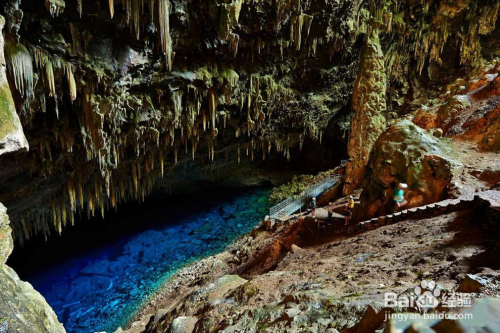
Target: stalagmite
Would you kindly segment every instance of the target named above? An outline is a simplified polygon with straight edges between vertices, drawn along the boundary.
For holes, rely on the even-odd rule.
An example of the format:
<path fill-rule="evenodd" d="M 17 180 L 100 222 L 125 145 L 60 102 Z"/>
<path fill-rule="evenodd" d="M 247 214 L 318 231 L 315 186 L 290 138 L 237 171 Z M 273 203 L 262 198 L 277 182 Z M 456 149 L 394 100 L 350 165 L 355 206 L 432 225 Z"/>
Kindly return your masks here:
<path fill-rule="evenodd" d="M 386 101 L 387 83 L 387 78 L 385 72 L 384 58 L 379 37 L 378 32 L 375 28 L 367 40 L 362 52 L 360 68 L 356 80 L 352 102 L 352 107 L 354 112 L 354 116 L 351 122 L 351 130 L 350 139 L 348 145 L 348 151 L 350 158 L 347 168 L 344 192 L 349 195 L 355 189 L 360 186 L 362 179 L 362 175 L 365 169 L 369 154 L 375 142 L 379 136 L 386 128 L 385 110 L 387 109 Z M 370 130 L 366 130 L 364 126 L 369 126 Z"/>

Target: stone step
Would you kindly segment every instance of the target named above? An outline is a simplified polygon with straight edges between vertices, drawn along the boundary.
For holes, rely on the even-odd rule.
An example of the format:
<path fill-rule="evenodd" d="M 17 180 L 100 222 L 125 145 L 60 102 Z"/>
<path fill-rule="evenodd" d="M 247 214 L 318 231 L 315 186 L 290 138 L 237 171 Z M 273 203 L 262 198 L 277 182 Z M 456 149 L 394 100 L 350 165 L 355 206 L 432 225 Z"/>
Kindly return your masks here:
<path fill-rule="evenodd" d="M 347 228 L 342 228 L 348 233 L 352 233 L 364 230 L 372 230 L 381 226 L 392 224 L 409 219 L 410 218 L 417 213 L 425 213 L 430 217 L 453 211 L 458 211 L 466 208 L 473 204 L 473 199 L 448 199 L 439 202 L 417 207 L 406 209 L 395 213 L 377 217 L 361 222 L 354 226 L 350 226 Z M 418 215 L 419 217 L 424 218 L 424 216 Z"/>

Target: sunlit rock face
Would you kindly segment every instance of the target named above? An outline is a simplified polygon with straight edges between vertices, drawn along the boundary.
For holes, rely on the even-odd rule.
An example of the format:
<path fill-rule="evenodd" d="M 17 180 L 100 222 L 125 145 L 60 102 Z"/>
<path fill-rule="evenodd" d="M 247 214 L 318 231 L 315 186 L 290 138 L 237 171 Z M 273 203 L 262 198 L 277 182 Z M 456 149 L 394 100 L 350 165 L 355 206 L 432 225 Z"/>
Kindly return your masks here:
<path fill-rule="evenodd" d="M 4 53 L 4 43 L 3 34 L 0 34 L 0 155 L 18 150 L 23 148 L 27 149 L 30 148 L 26 139 L 18 116 L 16 110 L 9 85 L 7 80 L 6 71 L 6 65 Z M 1 32 L 5 24 L 5 19 L 0 15 L 0 32 Z"/>
<path fill-rule="evenodd" d="M 408 202 L 407 208 L 416 207 L 442 200 L 446 195 L 446 189 L 452 178 L 452 170 L 459 164 L 451 158 L 453 154 L 453 149 L 433 136 L 433 130 L 424 130 L 409 121 L 405 120 L 393 126 L 381 135 L 375 144 L 366 169 L 364 188 L 361 198 L 361 204 L 365 219 L 389 213 L 392 205 L 392 193 L 398 183 L 406 183 L 410 186 L 405 192 L 405 197 Z"/>
<path fill-rule="evenodd" d="M 386 78 L 385 94 L 383 84 L 374 90 L 379 99 L 373 105 L 384 119 L 392 119 L 434 96 L 435 88 L 447 84 L 456 73 L 469 70 L 480 58 L 496 54 L 498 2 L 471 0 L 454 5 L 447 1 L 285 1 L 119 0 L 105 1 L 13 0 L 3 9 L 7 20 L 6 47 L 8 80 L 30 147 L 29 154 L 0 157 L 0 199 L 9 209 L 16 238 L 21 242 L 36 233 L 60 232 L 78 211 L 96 214 L 130 199 L 143 199 L 163 178 L 163 184 L 178 181 L 186 163 L 200 174 L 224 174 L 223 169 L 215 170 L 227 160 L 236 165 L 254 160 L 270 161 L 276 156 L 293 157 L 293 151 L 312 139 L 319 144 L 327 133 L 339 139 L 329 148 L 345 147 L 350 127 L 350 109 L 365 111 L 362 99 L 353 99 L 353 88 L 359 68 L 361 50 L 376 28 L 379 32 L 375 72 L 374 79 Z M 371 138 L 361 152 L 351 148 L 352 157 L 363 160 L 372 144 Z M 353 130 L 349 138 L 365 136 Z M 382 126 L 382 119 L 376 123 L 377 132 Z M 321 160 L 320 153 L 309 158 Z"/>

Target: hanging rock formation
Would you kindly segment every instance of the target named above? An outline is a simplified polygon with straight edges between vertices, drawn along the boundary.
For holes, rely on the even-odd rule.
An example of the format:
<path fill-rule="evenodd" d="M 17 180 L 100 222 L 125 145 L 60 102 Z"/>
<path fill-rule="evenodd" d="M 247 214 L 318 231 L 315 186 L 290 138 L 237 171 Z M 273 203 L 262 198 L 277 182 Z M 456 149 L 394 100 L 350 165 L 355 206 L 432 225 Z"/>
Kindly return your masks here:
<path fill-rule="evenodd" d="M 0 15 L 0 155 L 24 148 L 28 149 L 29 146 L 24 134 L 15 106 L 7 79 L 6 74 L 6 63 L 4 53 L 4 44 L 3 35 L 1 32 L 5 23 L 5 19 Z"/>
<path fill-rule="evenodd" d="M 363 176 L 370 152 L 375 142 L 386 127 L 386 95 L 387 81 L 383 55 L 378 34 L 378 30 L 375 27 L 372 31 L 366 42 L 361 54 L 361 58 L 360 69 L 354 87 L 352 106 L 354 115 L 351 121 L 351 129 L 348 146 L 349 160 L 347 167 L 344 191 L 347 195 L 360 186 L 363 179 Z"/>

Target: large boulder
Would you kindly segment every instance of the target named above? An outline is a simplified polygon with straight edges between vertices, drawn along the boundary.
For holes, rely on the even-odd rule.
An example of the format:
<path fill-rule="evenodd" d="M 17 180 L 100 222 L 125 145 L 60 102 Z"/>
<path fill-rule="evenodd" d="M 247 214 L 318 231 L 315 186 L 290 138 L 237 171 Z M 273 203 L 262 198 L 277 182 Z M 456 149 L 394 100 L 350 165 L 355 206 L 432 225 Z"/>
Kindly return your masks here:
<path fill-rule="evenodd" d="M 5 328 L 7 332 L 27 332 L 54 333 L 65 332 L 63 325 L 59 322 L 55 313 L 46 301 L 43 296 L 36 291 L 29 283 L 21 281 L 15 271 L 8 267 L 5 263 L 13 248 L 13 241 L 6 208 L 0 202 L 0 322 L 3 326 L 0 329 Z"/>
<path fill-rule="evenodd" d="M 443 199 L 446 195 L 446 189 L 452 177 L 452 169 L 458 164 L 449 157 L 452 151 L 444 142 L 433 136 L 433 130 L 424 130 L 407 120 L 403 120 L 393 126 L 380 136 L 375 144 L 366 169 L 364 187 L 361 197 L 361 205 L 366 219 L 378 215 L 386 214 L 392 204 L 392 192 L 399 181 L 409 184 L 405 197 L 408 202 L 408 208 L 427 204 Z"/>

